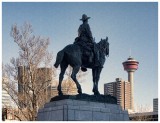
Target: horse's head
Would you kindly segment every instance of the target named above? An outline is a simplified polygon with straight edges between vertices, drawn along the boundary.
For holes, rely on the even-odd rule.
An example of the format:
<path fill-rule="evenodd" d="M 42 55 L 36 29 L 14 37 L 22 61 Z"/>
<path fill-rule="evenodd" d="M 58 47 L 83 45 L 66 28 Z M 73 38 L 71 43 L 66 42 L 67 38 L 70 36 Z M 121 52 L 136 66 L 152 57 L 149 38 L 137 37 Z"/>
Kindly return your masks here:
<path fill-rule="evenodd" d="M 105 53 L 106 56 L 109 56 L 109 46 L 108 37 L 105 38 L 107 39 L 100 39 L 102 40 L 98 43 L 99 45 L 100 50 Z"/>

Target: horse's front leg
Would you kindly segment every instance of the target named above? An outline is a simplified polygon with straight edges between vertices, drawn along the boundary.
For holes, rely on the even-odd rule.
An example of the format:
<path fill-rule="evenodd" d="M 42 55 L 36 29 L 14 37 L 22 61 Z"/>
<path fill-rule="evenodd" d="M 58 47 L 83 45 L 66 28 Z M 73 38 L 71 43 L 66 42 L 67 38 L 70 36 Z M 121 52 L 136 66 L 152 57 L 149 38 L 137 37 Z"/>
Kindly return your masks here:
<path fill-rule="evenodd" d="M 98 94 L 97 90 L 98 92 L 97 81 L 96 83 L 97 77 L 96 79 L 97 75 L 96 76 L 97 73 L 95 68 L 93 68 L 92 71 L 93 83 L 93 89 L 92 90 L 95 96 L 96 95 Z"/>
<path fill-rule="evenodd" d="M 100 77 L 100 76 L 102 69 L 101 67 L 97 67 L 96 72 L 96 86 L 97 94 L 100 95 L 98 88 L 98 84 Z"/>
<path fill-rule="evenodd" d="M 93 74 L 92 72 L 93 76 L 93 82 L 94 84 L 93 89 L 94 95 L 100 95 L 100 94 L 98 90 L 98 84 L 100 77 L 100 75 L 102 68 L 96 67 L 97 68 L 93 69 L 92 70 Z"/>
<path fill-rule="evenodd" d="M 97 89 L 96 88 L 96 71 L 93 67 L 92 71 L 93 83 L 93 87 L 92 91 L 95 95 L 95 93 Z"/>

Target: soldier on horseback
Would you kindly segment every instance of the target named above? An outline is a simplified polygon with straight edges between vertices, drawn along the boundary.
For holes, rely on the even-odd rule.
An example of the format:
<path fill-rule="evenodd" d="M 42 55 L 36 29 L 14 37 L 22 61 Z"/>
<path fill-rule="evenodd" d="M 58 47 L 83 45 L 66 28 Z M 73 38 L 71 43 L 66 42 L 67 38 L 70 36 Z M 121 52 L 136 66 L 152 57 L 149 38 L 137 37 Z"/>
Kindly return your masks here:
<path fill-rule="evenodd" d="M 63 93 L 61 87 L 62 82 L 64 77 L 65 72 L 69 64 L 73 68 L 72 71 L 71 77 L 73 81 L 74 81 L 76 85 L 78 90 L 76 91 L 80 94 L 82 94 L 82 91 L 81 86 L 78 81 L 76 76 L 79 71 L 80 67 L 82 71 L 88 70 L 85 68 L 89 68 L 92 69 L 93 84 L 93 88 L 92 90 L 94 93 L 94 95 L 98 95 L 100 94 L 98 90 L 98 83 L 100 78 L 100 74 L 102 70 L 103 66 L 105 62 L 105 56 L 108 56 L 109 54 L 109 46 L 108 37 L 105 38 L 107 39 L 104 39 L 97 43 L 93 40 L 92 34 L 90 30 L 90 27 L 88 23 L 88 19 L 91 17 L 86 17 L 88 16 L 84 14 L 83 13 L 82 18 L 83 24 L 81 24 L 78 30 L 78 36 L 75 40 L 74 44 L 72 44 L 68 45 L 58 52 L 57 55 L 55 65 L 54 63 L 55 68 L 58 68 L 59 64 L 61 70 L 59 76 L 59 83 L 57 89 L 58 89 L 58 93 L 59 95 L 63 95 Z"/>
<path fill-rule="evenodd" d="M 91 18 L 86 16 L 88 15 L 84 14 L 82 15 L 82 19 L 79 19 L 84 22 L 79 26 L 78 32 L 78 36 L 75 40 L 75 43 L 79 42 L 77 43 L 81 45 L 84 47 L 88 46 L 87 49 L 92 49 L 92 50 L 94 54 L 94 66 L 98 66 L 99 64 L 99 53 L 97 49 L 96 48 L 96 44 L 94 40 L 93 39 L 92 33 L 90 29 L 90 27 L 88 23 L 88 19 L 89 19 Z"/>

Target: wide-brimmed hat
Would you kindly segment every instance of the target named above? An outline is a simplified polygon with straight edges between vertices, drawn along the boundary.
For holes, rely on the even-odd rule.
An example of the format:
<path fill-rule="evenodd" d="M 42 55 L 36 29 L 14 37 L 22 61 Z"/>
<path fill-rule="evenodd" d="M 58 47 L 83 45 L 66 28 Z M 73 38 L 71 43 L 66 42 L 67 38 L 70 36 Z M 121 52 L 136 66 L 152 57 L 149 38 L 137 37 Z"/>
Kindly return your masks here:
<path fill-rule="evenodd" d="M 82 19 L 79 19 L 83 21 L 90 19 L 91 18 L 86 16 L 88 15 L 84 14 L 82 15 Z"/>

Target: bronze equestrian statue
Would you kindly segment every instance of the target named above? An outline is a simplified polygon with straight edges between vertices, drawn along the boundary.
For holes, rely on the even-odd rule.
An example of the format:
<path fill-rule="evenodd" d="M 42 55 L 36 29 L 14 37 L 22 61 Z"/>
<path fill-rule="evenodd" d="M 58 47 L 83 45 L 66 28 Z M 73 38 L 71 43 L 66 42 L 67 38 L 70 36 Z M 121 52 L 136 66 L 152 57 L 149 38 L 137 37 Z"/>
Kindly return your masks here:
<path fill-rule="evenodd" d="M 64 76 L 64 74 L 69 64 L 73 68 L 72 72 L 71 77 L 75 83 L 77 87 L 79 95 L 80 94 L 82 94 L 82 91 L 81 86 L 78 81 L 76 77 L 77 74 L 81 67 L 82 71 L 86 71 L 86 68 L 90 68 L 92 69 L 93 83 L 93 89 L 94 95 L 98 95 L 100 94 L 98 90 L 98 83 L 100 76 L 101 71 L 105 62 L 105 56 L 109 56 L 109 48 L 108 37 L 105 38 L 107 39 L 100 39 L 102 40 L 98 43 L 95 43 L 92 36 L 88 22 L 88 19 L 91 17 L 87 17 L 84 13 L 82 16 L 82 18 L 83 24 L 81 25 L 80 26 L 78 30 L 79 34 L 80 35 L 76 38 L 74 43 L 66 46 L 66 47 L 57 53 L 56 61 L 54 65 L 56 69 L 60 64 L 61 71 L 59 77 L 58 93 L 59 95 L 63 95 L 61 88 L 62 81 Z"/>

